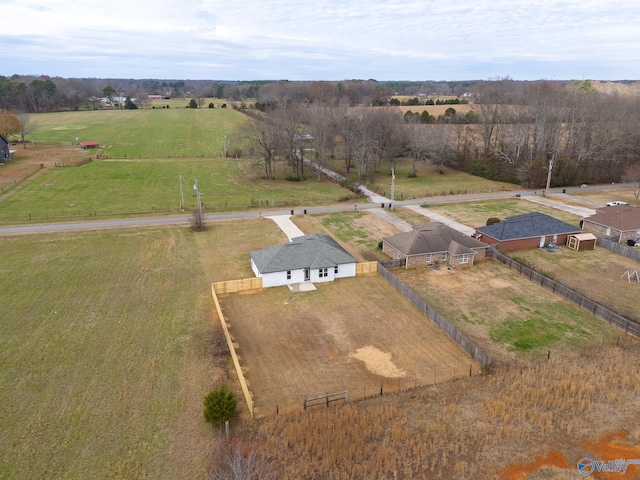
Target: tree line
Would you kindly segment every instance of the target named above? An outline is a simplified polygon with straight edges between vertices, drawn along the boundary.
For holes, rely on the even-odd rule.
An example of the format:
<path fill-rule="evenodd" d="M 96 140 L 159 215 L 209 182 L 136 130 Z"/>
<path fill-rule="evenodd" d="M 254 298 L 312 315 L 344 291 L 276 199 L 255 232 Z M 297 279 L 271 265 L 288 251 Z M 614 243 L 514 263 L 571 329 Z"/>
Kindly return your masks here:
<path fill-rule="evenodd" d="M 309 99 L 308 90 L 299 85 L 289 89 L 274 84 L 257 112 L 249 113 L 254 119 L 245 126 L 243 135 L 250 153 L 261 162 L 265 178 L 274 178 L 274 162 L 281 160 L 292 167 L 297 180 L 305 179 L 303 155 L 321 164 L 331 157 L 341 159 L 347 172 L 355 168 L 360 181 L 366 182 L 367 176 L 378 173 L 385 166 L 389 173 L 399 156 L 411 159 L 410 176 L 415 176 L 418 163 L 432 163 L 442 169 L 447 166 L 492 179 L 511 182 L 530 188 L 543 188 L 551 168 L 551 187 L 630 180 L 629 173 L 640 163 L 640 98 L 597 92 L 590 81 L 574 82 L 528 82 L 524 84 L 506 79 L 478 84 L 467 112 L 459 115 L 452 106 L 442 115 L 434 117 L 425 110 L 421 113 L 402 112 L 398 109 L 365 107 L 352 107 L 350 102 L 338 102 L 333 94 Z"/>
<path fill-rule="evenodd" d="M 598 91 L 590 81 L 514 81 L 508 78 L 473 82 L 379 82 L 375 80 L 313 81 L 255 81 L 251 82 L 174 80 L 70 79 L 13 75 L 0 78 L 0 109 L 16 113 L 96 108 L 95 99 L 107 93 L 136 100 L 137 105 L 145 109 L 148 95 L 154 93 L 176 98 L 202 99 L 216 97 L 242 102 L 250 99 L 256 109 L 241 109 L 253 116 L 252 132 L 243 132 L 246 138 L 254 138 L 246 147 L 260 159 L 266 178 L 273 178 L 273 164 L 281 160 L 292 166 L 294 179 L 303 180 L 306 176 L 302 155 L 312 156 L 319 164 L 330 158 L 341 158 L 347 171 L 356 170 L 361 181 L 386 166 L 390 169 L 398 157 L 411 158 L 411 176 L 420 162 L 452 167 L 491 179 L 507 181 L 534 188 L 543 186 L 551 168 L 551 186 L 621 181 L 630 167 L 637 164 L 640 152 L 640 99 L 636 96 Z M 426 111 L 401 113 L 396 94 L 415 94 L 410 105 L 422 104 L 418 97 L 437 103 L 452 104 L 443 115 L 434 116 Z M 459 98 L 432 101 L 438 92 L 464 94 L 464 101 Z M 466 102 L 464 114 L 457 112 L 458 104 Z"/>

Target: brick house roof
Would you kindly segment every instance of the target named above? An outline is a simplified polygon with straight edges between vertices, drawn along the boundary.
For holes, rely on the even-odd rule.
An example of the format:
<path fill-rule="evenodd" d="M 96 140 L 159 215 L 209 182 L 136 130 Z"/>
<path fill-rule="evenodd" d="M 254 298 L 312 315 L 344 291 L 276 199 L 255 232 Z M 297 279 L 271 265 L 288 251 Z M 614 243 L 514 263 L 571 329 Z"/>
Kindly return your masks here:
<path fill-rule="evenodd" d="M 500 241 L 521 239 L 553 235 L 558 235 L 574 233 L 581 233 L 580 228 L 566 223 L 545 214 L 537 212 L 530 213 L 509 217 L 502 221 L 491 225 L 476 228 L 476 231 Z"/>
<path fill-rule="evenodd" d="M 474 253 L 473 248 L 487 248 L 487 245 L 456 230 L 448 226 L 438 222 L 430 222 L 417 226 L 410 232 L 405 232 L 395 235 L 383 238 L 383 241 L 395 248 L 404 255 L 418 255 L 422 254 L 448 252 L 455 255 Z"/>
<path fill-rule="evenodd" d="M 584 218 L 583 220 L 606 227 L 610 227 L 623 232 L 628 231 L 640 230 L 640 207 L 635 207 L 628 205 L 617 205 L 619 206 L 604 207 L 596 211 L 596 214 Z"/>

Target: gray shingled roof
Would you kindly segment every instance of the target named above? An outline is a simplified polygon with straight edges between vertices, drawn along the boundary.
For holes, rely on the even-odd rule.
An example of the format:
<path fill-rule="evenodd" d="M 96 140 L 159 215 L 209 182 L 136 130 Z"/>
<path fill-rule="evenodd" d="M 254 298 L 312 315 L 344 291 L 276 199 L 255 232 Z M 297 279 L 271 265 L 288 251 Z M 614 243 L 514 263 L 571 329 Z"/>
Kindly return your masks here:
<path fill-rule="evenodd" d="M 640 229 L 640 207 L 636 207 L 627 205 L 618 205 L 620 206 L 604 207 L 597 210 L 595 215 L 583 218 L 590 222 L 622 231 L 630 231 Z"/>
<path fill-rule="evenodd" d="M 450 252 L 454 254 L 473 253 L 472 248 L 487 248 L 487 245 L 456 230 L 439 222 L 428 222 L 428 223 L 417 226 L 410 232 L 405 232 L 388 237 L 382 238 L 385 242 L 392 246 L 405 255 L 416 255 L 430 253 Z M 450 248 L 454 248 L 455 252 L 451 251 Z"/>
<path fill-rule="evenodd" d="M 356 263 L 356 259 L 345 250 L 330 236 L 323 234 L 313 234 L 295 238 L 291 242 L 260 250 L 250 252 L 250 256 L 261 274 L 308 268 L 314 269 L 334 267 L 341 264 Z"/>
<path fill-rule="evenodd" d="M 581 233 L 580 228 L 566 223 L 547 215 L 537 212 L 533 212 L 506 218 L 506 219 L 500 222 L 492 225 L 476 228 L 477 231 L 498 240 L 502 241 L 561 234 L 576 233 Z"/>

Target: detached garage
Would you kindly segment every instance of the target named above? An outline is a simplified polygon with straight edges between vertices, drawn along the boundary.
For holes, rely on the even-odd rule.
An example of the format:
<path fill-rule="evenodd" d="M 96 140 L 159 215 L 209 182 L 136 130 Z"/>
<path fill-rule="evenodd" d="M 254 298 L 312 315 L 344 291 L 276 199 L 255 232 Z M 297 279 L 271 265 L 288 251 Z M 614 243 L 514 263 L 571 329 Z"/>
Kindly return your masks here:
<path fill-rule="evenodd" d="M 590 233 L 582 233 L 580 234 L 576 234 L 570 235 L 567 239 L 566 247 L 567 247 L 576 251 L 594 250 L 596 245 L 597 237 Z"/>

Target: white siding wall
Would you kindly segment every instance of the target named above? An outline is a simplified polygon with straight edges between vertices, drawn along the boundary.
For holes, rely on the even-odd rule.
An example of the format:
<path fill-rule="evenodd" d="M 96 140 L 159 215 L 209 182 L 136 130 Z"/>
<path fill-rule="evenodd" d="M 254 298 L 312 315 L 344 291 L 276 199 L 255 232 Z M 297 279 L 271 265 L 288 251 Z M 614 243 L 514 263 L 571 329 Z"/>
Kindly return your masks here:
<path fill-rule="evenodd" d="M 336 278 L 341 278 L 352 277 L 356 276 L 356 263 L 353 263 L 349 264 L 344 264 L 339 266 L 338 273 L 335 277 Z"/>
<path fill-rule="evenodd" d="M 257 277 L 261 276 L 263 281 L 263 288 L 272 287 L 304 282 L 304 269 L 295 270 L 291 271 L 291 279 L 287 279 L 287 271 L 270 273 L 260 275 L 252 260 L 252 269 Z M 310 272 L 310 281 L 318 283 L 332 281 L 337 278 L 352 277 L 356 275 L 356 263 L 340 265 L 336 276 L 333 267 L 328 267 L 328 277 L 319 277 L 319 269 L 312 269 Z"/>

